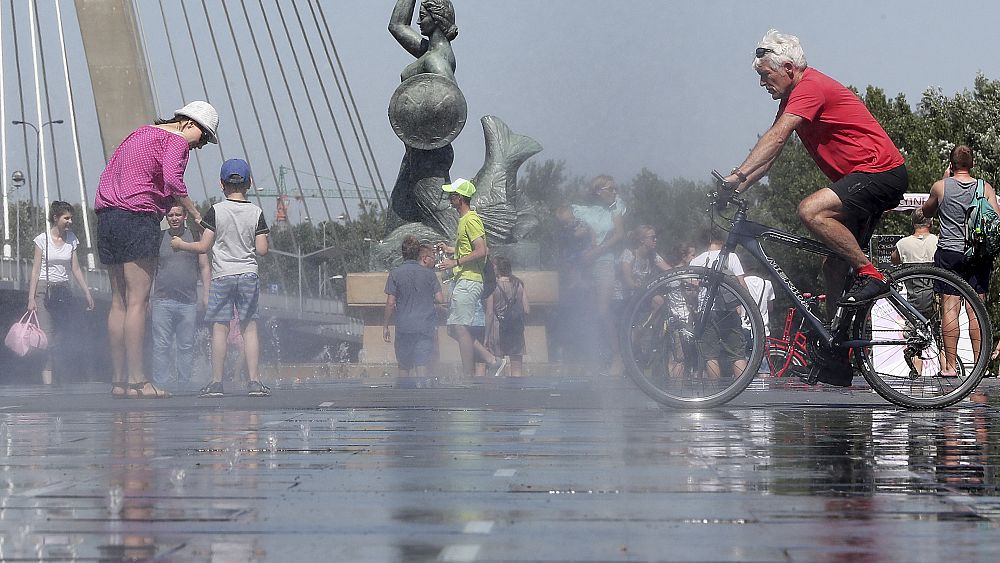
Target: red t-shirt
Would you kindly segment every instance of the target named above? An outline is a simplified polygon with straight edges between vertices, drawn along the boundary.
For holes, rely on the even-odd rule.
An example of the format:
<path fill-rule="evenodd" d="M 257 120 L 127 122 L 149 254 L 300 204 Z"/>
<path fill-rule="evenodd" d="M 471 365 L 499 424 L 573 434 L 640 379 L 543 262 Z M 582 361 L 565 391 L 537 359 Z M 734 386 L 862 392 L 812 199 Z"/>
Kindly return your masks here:
<path fill-rule="evenodd" d="M 823 172 L 833 182 L 853 172 L 884 172 L 904 164 L 904 158 L 881 126 L 856 94 L 833 79 L 812 68 L 807 68 L 801 80 L 793 89 L 787 99 L 780 104 L 777 117 L 786 112 L 802 118 L 806 121 L 795 128 L 806 149 Z"/>

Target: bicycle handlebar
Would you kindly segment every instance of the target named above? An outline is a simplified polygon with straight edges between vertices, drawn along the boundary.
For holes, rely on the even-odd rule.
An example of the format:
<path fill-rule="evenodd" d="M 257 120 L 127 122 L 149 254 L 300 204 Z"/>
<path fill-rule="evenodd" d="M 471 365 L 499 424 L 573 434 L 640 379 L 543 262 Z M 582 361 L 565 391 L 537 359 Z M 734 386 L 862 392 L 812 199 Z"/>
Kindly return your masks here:
<path fill-rule="evenodd" d="M 717 210 L 723 210 L 732 202 L 739 202 L 735 189 L 737 185 L 732 185 L 725 181 L 725 177 L 719 172 L 713 169 L 712 174 L 713 178 L 718 182 L 719 186 L 718 192 L 709 195 L 714 196 L 714 204 Z"/>

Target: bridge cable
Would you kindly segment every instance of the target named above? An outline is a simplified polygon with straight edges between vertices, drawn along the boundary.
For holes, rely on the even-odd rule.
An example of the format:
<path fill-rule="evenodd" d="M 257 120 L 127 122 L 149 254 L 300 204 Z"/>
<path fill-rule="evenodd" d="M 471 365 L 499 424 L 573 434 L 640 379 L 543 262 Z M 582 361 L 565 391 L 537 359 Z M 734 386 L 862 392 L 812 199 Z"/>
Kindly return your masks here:
<path fill-rule="evenodd" d="M 55 1 L 55 6 L 60 47 L 62 58 L 63 71 L 66 78 L 66 90 L 69 107 L 69 119 L 73 143 L 76 167 L 81 203 L 82 219 L 88 252 L 87 257 L 87 270 L 93 270 L 96 266 L 93 253 L 94 249 L 88 212 L 89 208 L 84 180 L 80 147 L 71 77 L 68 68 L 68 60 L 62 21 L 60 3 Z"/>
<path fill-rule="evenodd" d="M 163 0 L 159 0 L 159 9 L 161 16 L 161 21 L 164 22 L 164 28 L 166 40 L 177 85 L 178 86 L 182 103 L 187 103 L 188 100 L 184 90 L 184 86 L 180 75 L 174 48 L 169 31 L 166 25 L 167 20 L 163 6 Z M 150 77 L 151 89 L 157 105 L 157 112 L 162 111 L 163 106 L 157 98 L 157 89 L 154 84 L 152 68 L 148 60 L 148 51 L 145 46 L 151 44 L 143 38 L 143 52 L 147 59 L 147 73 Z M 200 151 L 189 151 L 189 153 L 194 152 L 195 160 L 202 190 L 206 200 L 210 199 L 207 186 L 204 180 L 204 171 L 200 156 Z M 136 18 L 138 21 L 142 18 Z M 189 196 L 191 191 L 189 187 Z"/>
<path fill-rule="evenodd" d="M 233 120 L 237 130 L 237 135 L 243 151 L 244 158 L 249 160 L 249 155 L 245 140 L 239 120 L 237 116 L 236 105 L 233 99 L 231 90 L 227 81 L 224 76 L 222 81 L 224 86 L 232 113 Z M 205 15 L 205 20 L 209 29 L 209 34 L 219 65 L 220 70 L 225 68 L 222 59 L 215 33 L 205 0 L 201 0 L 201 4 Z M 258 206 L 261 205 L 260 195 L 255 192 Z M 194 44 L 195 57 L 197 58 L 197 48 Z"/>
<path fill-rule="evenodd" d="M 253 89 L 251 88 L 245 63 L 239 46 L 241 42 L 235 39 L 239 37 L 235 31 L 226 3 L 222 1 L 222 7 L 224 11 L 228 28 L 230 32 L 230 36 L 234 38 L 234 43 L 242 77 L 245 85 L 258 131 L 262 133 L 261 138 L 268 168 L 270 169 L 273 180 L 276 186 L 278 183 L 278 175 L 274 167 L 274 161 L 271 155 L 266 138 L 263 134 L 264 129 L 253 93 Z M 249 29 L 249 19 L 246 14 L 244 5 L 244 18 L 247 22 L 247 26 Z M 258 205 L 260 205 L 261 198 L 258 192 L 257 195 Z"/>
<path fill-rule="evenodd" d="M 186 7 L 186 1 L 179 2 L 185 22 L 185 28 L 187 31 L 199 78 L 202 89 L 203 99 L 207 102 L 208 94 L 208 88 L 200 58 L 197 54 L 197 46 Z M 220 140 L 216 145 L 219 155 L 219 161 L 225 160 L 225 153 L 223 148 L 223 144 Z M 207 185 L 204 188 L 207 199 L 211 200 L 212 196 Z M 202 172 L 202 182 L 204 185 L 204 172 Z M 200 154 L 196 153 L 196 158 L 200 159 Z M 187 103 L 189 100 L 182 100 L 182 103 Z M 208 177 L 212 177 L 211 173 Z"/>
<path fill-rule="evenodd" d="M 333 160 L 328 147 L 324 127 L 321 123 L 311 96 L 299 58 L 297 50 L 293 44 L 280 1 L 276 5 L 281 23 L 291 51 L 298 75 L 301 81 L 302 91 L 305 95 L 314 121 L 317 127 L 324 153 L 330 166 L 336 188 L 345 214 L 350 213 Z M 302 28 L 302 39 L 311 56 L 312 52 L 307 35 Z M 325 196 L 321 187 L 320 194 L 326 207 Z M 322 85 L 322 77 L 317 75 L 318 82 Z M 315 165 L 312 172 L 316 173 Z"/>
<path fill-rule="evenodd" d="M 46 61 L 44 53 L 44 43 L 40 25 L 40 18 L 36 16 L 35 21 L 36 30 L 38 35 L 38 54 L 40 65 L 46 112 L 51 121 L 52 116 L 50 92 L 48 82 L 48 75 L 46 69 Z M 49 143 L 52 151 L 52 165 L 55 177 L 57 200 L 63 200 L 55 139 L 54 128 L 50 127 Z M 41 121 L 39 123 L 39 131 L 42 127 Z"/>
<path fill-rule="evenodd" d="M 358 128 L 360 128 L 364 143 L 371 155 L 371 168 L 362 149 L 362 156 L 373 186 L 380 186 L 388 207 L 389 197 L 385 189 L 385 185 L 380 172 L 367 134 L 360 116 L 353 93 L 351 89 L 334 41 L 333 36 L 322 6 L 317 0 L 316 6 L 326 30 L 326 37 L 329 41 L 341 75 L 343 77 L 349 100 L 357 117 L 358 123 L 357 128 L 352 116 L 351 123 L 355 136 L 360 148 L 361 140 L 358 136 Z M 336 73 L 334 73 L 335 82 L 339 90 L 341 85 Z M 372 166 L 378 178 L 377 184 L 372 172 Z M 384 209 L 381 199 L 379 199 L 379 208 Z M 375 187 L 376 196 L 378 197 L 378 188 Z M 346 110 L 347 97 L 344 101 Z M 309 3 L 310 11 L 313 3 Z M 328 60 L 331 54 L 327 52 Z M 324 41 L 324 50 L 327 47 Z M 348 110 L 348 116 L 352 115 Z M 343 99 L 343 90 L 341 94 Z"/>
<path fill-rule="evenodd" d="M 253 45 L 256 56 L 256 60 L 260 61 L 262 73 L 266 77 L 263 81 L 276 120 L 278 120 L 278 130 L 281 137 L 284 148 L 293 172 L 295 175 L 294 160 L 285 131 L 280 122 L 280 115 L 271 86 L 270 81 L 266 80 L 267 70 L 264 66 L 264 60 L 261 55 L 260 48 L 245 3 L 241 0 L 241 3 L 247 23 L 247 28 L 249 36 Z M 296 174 L 296 182 L 299 194 L 307 215 L 309 215 L 308 207 Z M 290 229 L 296 247 L 300 248 L 299 242 L 295 229 Z M 279 182 L 277 186 L 282 191 L 281 195 L 288 195 L 283 192 L 286 188 L 283 182 Z M 261 16 L 265 18 L 267 17 L 262 8 Z"/>
<path fill-rule="evenodd" d="M 288 82 L 287 75 L 282 64 L 278 64 L 278 69 L 288 96 L 288 100 L 292 105 L 292 114 L 294 117 L 302 139 L 310 165 L 314 173 L 316 172 L 315 164 L 312 155 L 299 114 L 298 110 L 295 105 L 292 91 Z M 262 0 L 258 0 L 261 11 L 264 16 L 264 24 L 271 43 L 275 61 L 281 60 L 270 24 Z M 328 220 L 332 222 L 333 218 L 326 203 L 325 196 L 323 196 L 321 183 L 317 180 L 317 187 L 319 188 L 325 210 L 328 216 Z M 299 180 L 298 173 L 293 167 L 293 174 L 298 182 Z M 305 205 L 305 199 L 303 199 L 303 205 Z"/>
<path fill-rule="evenodd" d="M 356 190 L 359 200 L 359 205 L 364 203 L 364 198 L 358 185 L 358 180 L 351 161 L 346 144 L 337 119 L 333 110 L 329 94 L 327 90 L 322 76 L 311 44 L 307 41 L 306 43 L 311 63 L 319 84 L 327 110 L 330 114 L 337 138 L 343 153 L 349 172 L 351 178 Z M 295 15 L 304 38 L 308 35 L 301 17 L 297 3 L 292 3 Z M 348 219 L 350 217 L 350 212 L 346 211 Z M 318 34 L 320 40 L 322 43 L 322 35 Z M 321 31 L 317 26 L 317 32 Z M 338 184 L 339 188 L 339 181 L 335 179 Z"/>
<path fill-rule="evenodd" d="M 9 195 L 7 150 L 8 146 L 7 142 L 5 82 L 3 68 L 3 51 L 2 44 L 0 44 L 0 152 L 0 157 L 2 161 L 0 175 L 0 181 L 3 189 L 2 193 L 4 236 L 4 250 L 3 259 L 12 258 L 9 247 L 11 238 L 10 234 L 9 207 L 10 202 Z M 3 18 L 2 7 L 0 7 L 0 29 L 2 29 Z M 21 265 L 17 264 L 15 272 L 20 270 Z"/>
<path fill-rule="evenodd" d="M 20 52 L 16 22 L 14 0 L 10 0 L 11 20 L 11 34 L 13 38 L 14 48 L 14 57 L 16 70 L 17 80 L 16 79 L 21 115 L 20 119 L 24 121 L 26 114 L 25 99 L 23 89 L 23 83 L 20 60 Z M 31 167 L 28 163 L 30 156 L 27 137 L 27 126 L 21 126 L 24 150 L 25 163 L 27 171 L 28 185 L 28 197 L 30 206 L 35 206 L 35 197 L 33 193 L 34 185 L 38 182 L 34 175 L 38 172 L 32 173 Z"/>
<path fill-rule="evenodd" d="M 278 122 L 278 130 L 281 136 L 283 145 L 289 160 L 290 168 L 293 174 L 299 194 L 298 198 L 300 199 L 307 216 L 312 216 L 309 212 L 307 201 L 301 189 L 301 184 L 294 161 L 293 153 L 289 145 L 288 139 L 284 128 L 281 123 L 281 113 L 278 108 L 275 96 L 269 80 L 266 79 L 267 71 L 264 67 L 264 60 L 261 55 L 260 48 L 256 35 L 253 31 L 253 25 L 250 21 L 249 15 L 244 5 L 244 10 L 247 15 L 247 19 L 249 31 L 249 35 L 253 44 L 257 60 L 261 61 L 261 65 L 265 78 L 263 82 L 266 88 L 275 118 Z M 260 5 L 261 17 L 266 23 L 267 16 L 262 4 Z M 275 59 L 280 68 L 280 60 L 275 50 Z M 284 186 L 281 186 L 282 189 L 288 189 Z M 298 245 L 297 238 L 295 243 Z M 293 234 L 296 231 L 292 229 Z"/>
<path fill-rule="evenodd" d="M 49 193 L 47 181 L 47 167 L 44 163 L 45 157 L 44 128 L 42 118 L 41 90 L 37 52 L 40 39 L 40 29 L 37 25 L 37 7 L 34 2 L 30 2 L 29 9 L 29 24 L 31 35 L 33 72 L 35 91 L 35 104 L 37 123 L 36 136 L 37 160 L 41 182 L 44 199 L 43 204 L 43 216 L 47 216 L 49 205 Z"/>

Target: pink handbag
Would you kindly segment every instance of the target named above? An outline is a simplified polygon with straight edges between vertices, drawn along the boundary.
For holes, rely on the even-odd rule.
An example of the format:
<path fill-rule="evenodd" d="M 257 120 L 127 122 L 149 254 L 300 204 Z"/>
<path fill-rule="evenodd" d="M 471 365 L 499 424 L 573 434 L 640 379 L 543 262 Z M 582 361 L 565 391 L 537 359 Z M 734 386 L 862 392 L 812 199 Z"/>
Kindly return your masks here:
<path fill-rule="evenodd" d="M 47 348 L 48 340 L 46 335 L 39 325 L 35 311 L 27 311 L 18 322 L 12 325 L 5 339 L 5 345 L 16 354 L 23 357 L 33 350 L 43 350 Z"/>

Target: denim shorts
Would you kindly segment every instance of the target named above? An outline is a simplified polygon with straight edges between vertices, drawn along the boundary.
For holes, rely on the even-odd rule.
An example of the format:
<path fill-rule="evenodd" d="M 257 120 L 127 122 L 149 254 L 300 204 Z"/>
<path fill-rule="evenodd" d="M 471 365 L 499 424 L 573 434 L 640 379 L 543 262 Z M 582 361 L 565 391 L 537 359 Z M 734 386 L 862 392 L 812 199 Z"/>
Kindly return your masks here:
<path fill-rule="evenodd" d="M 205 314 L 205 320 L 209 322 L 230 322 L 234 317 L 234 306 L 239 319 L 245 321 L 258 318 L 259 280 L 257 273 L 243 273 L 211 279 L 208 303 Z"/>
<path fill-rule="evenodd" d="M 150 212 L 136 212 L 113 208 L 105 208 L 97 211 L 97 244 L 100 260 L 105 265 L 123 264 L 153 257 L 158 257 L 162 234 L 160 228 L 160 218 L 158 214 Z"/>

